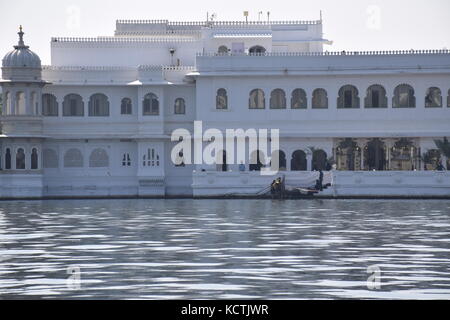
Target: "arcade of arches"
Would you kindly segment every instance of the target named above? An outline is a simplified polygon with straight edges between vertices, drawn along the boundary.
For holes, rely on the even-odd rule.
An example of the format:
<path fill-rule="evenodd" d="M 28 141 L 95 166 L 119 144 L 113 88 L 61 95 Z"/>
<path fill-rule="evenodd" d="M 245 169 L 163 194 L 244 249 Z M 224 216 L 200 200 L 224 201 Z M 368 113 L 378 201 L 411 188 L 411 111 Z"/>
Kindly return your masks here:
<path fill-rule="evenodd" d="M 347 138 L 343 139 L 335 139 L 332 151 L 324 149 L 311 147 L 299 148 L 291 148 L 288 150 L 280 150 L 273 153 L 271 157 L 278 157 L 279 171 L 316 171 L 320 170 L 327 171 L 334 169 L 342 171 L 402 171 L 425 170 L 437 170 L 439 163 L 450 170 L 450 160 L 445 159 L 443 160 L 441 152 L 437 149 L 433 149 L 421 150 L 418 139 L 402 138 L 392 138 L 388 139 L 378 138 L 368 138 L 360 139 Z M 263 152 L 258 150 L 251 155 L 252 163 L 247 167 L 251 171 L 259 171 L 266 166 L 264 160 L 266 157 Z M 217 165 L 217 171 L 227 171 L 230 169 L 227 163 L 225 151 L 218 156 L 224 160 L 220 165 Z"/>
<path fill-rule="evenodd" d="M 336 141 L 333 151 L 335 164 L 337 170 L 350 171 L 357 171 L 361 170 L 372 171 L 383 171 L 387 170 L 400 171 L 423 170 L 435 170 L 440 158 L 440 151 L 432 149 L 422 153 L 418 142 L 413 139 L 404 138 L 394 139 L 382 139 L 378 138 L 364 139 L 354 139 L 348 138 Z"/>

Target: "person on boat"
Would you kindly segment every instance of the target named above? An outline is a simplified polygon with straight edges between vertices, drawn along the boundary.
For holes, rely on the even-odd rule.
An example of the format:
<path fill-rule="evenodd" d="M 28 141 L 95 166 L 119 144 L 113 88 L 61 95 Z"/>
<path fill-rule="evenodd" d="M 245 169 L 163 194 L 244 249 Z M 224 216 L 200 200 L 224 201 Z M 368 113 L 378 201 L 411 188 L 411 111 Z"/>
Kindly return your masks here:
<path fill-rule="evenodd" d="M 281 192 L 281 188 L 282 182 L 281 178 L 278 178 L 274 180 L 271 185 L 271 192 L 273 195 L 277 194 Z"/>
<path fill-rule="evenodd" d="M 315 189 L 319 191 L 323 191 L 323 181 L 324 175 L 322 169 L 319 169 L 319 178 L 316 182 L 316 184 Z"/>
<path fill-rule="evenodd" d="M 440 160 L 436 168 L 437 171 L 444 171 L 444 166 L 443 166 L 441 161 Z"/>

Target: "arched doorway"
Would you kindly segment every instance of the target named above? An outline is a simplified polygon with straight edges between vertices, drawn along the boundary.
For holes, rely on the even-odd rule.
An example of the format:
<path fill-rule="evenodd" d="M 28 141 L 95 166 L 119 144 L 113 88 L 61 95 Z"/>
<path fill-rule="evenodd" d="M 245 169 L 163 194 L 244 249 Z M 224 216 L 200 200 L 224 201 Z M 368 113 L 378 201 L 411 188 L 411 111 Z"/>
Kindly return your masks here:
<path fill-rule="evenodd" d="M 251 159 L 249 167 L 250 172 L 251 171 L 261 171 L 261 169 L 263 165 L 264 155 L 260 150 L 255 150 L 251 155 Z"/>
<path fill-rule="evenodd" d="M 356 141 L 350 138 L 346 138 L 337 145 L 336 152 L 337 170 L 349 171 L 360 170 L 361 168 L 361 151 Z"/>
<path fill-rule="evenodd" d="M 312 170 L 316 171 L 321 170 L 326 170 L 327 164 L 327 154 L 324 150 L 318 149 L 320 150 L 316 150 L 313 152 L 312 165 Z"/>
<path fill-rule="evenodd" d="M 306 153 L 302 150 L 297 150 L 293 152 L 291 162 L 291 171 L 306 171 L 307 169 L 307 164 Z"/>
<path fill-rule="evenodd" d="M 386 170 L 386 148 L 384 142 L 377 138 L 374 138 L 369 141 L 366 146 L 364 151 L 365 165 L 365 170 L 377 170 L 379 171 Z"/>
<path fill-rule="evenodd" d="M 407 138 L 402 138 L 397 140 L 394 145 L 391 149 L 390 156 L 390 169 L 398 171 L 406 171 L 413 170 L 419 166 L 416 163 L 420 155 L 418 153 L 418 148 L 415 147 L 413 141 Z"/>
<path fill-rule="evenodd" d="M 272 159 L 276 159 L 278 156 L 278 168 L 273 167 L 273 163 L 271 160 L 271 169 L 273 170 L 286 171 L 287 167 L 286 155 L 284 151 L 280 150 L 277 150 L 272 153 Z"/>

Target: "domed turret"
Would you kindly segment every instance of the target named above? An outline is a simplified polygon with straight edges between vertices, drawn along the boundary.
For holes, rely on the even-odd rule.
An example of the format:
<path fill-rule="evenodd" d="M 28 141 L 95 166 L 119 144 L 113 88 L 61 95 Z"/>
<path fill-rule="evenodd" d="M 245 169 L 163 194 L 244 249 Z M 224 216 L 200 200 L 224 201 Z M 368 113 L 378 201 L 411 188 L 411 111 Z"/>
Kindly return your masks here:
<path fill-rule="evenodd" d="M 23 39 L 24 32 L 22 30 L 22 26 L 20 26 L 20 31 L 18 32 L 19 38 L 18 45 L 14 46 L 14 50 L 7 53 L 2 60 L 2 78 L 5 80 L 22 80 L 41 81 L 41 61 L 38 55 L 29 49 L 29 46 L 26 46 Z"/>

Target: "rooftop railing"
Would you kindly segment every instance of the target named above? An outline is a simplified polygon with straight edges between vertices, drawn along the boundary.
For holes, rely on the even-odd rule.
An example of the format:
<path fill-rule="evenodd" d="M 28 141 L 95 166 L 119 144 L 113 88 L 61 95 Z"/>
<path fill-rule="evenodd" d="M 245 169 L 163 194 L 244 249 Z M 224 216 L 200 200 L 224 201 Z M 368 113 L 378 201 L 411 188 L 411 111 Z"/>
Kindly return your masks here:
<path fill-rule="evenodd" d="M 397 50 L 375 51 L 350 51 L 328 52 L 329 51 L 321 52 L 277 52 L 255 53 L 240 53 L 236 54 L 230 53 L 219 53 L 215 52 L 205 53 L 197 53 L 197 56 L 204 57 L 236 56 L 243 57 L 241 56 L 253 57 L 258 56 L 265 57 L 296 56 L 361 56 L 384 55 L 413 55 L 436 54 L 450 54 L 450 50 L 446 49 L 442 49 L 438 50 Z"/>
<path fill-rule="evenodd" d="M 132 70 L 153 71 L 188 71 L 195 70 L 195 66 L 175 66 L 153 65 L 140 65 L 136 67 L 118 66 L 59 66 L 43 65 L 42 68 L 43 70 L 56 71 L 128 71 Z"/>
<path fill-rule="evenodd" d="M 158 20 L 117 20 L 116 23 L 117 25 L 124 24 L 164 24 L 168 26 L 230 26 L 253 25 L 313 25 L 320 24 L 323 22 L 320 20 L 298 20 L 276 21 L 217 21 L 184 21 L 176 22 L 178 21 Z"/>
<path fill-rule="evenodd" d="M 123 37 L 52 37 L 50 41 L 57 43 L 57 42 L 66 43 L 135 43 L 158 42 L 194 42 L 198 40 L 192 38 L 174 37 L 166 38 L 160 37 L 162 38 L 145 38 Z"/>
<path fill-rule="evenodd" d="M 149 30 L 141 31 L 143 30 L 136 31 L 130 30 L 122 31 L 116 31 L 115 34 L 117 36 L 173 36 L 183 35 L 192 36 L 201 36 L 201 32 L 200 30 L 190 29 L 182 29 L 174 30 L 170 29 L 172 30 Z"/>

